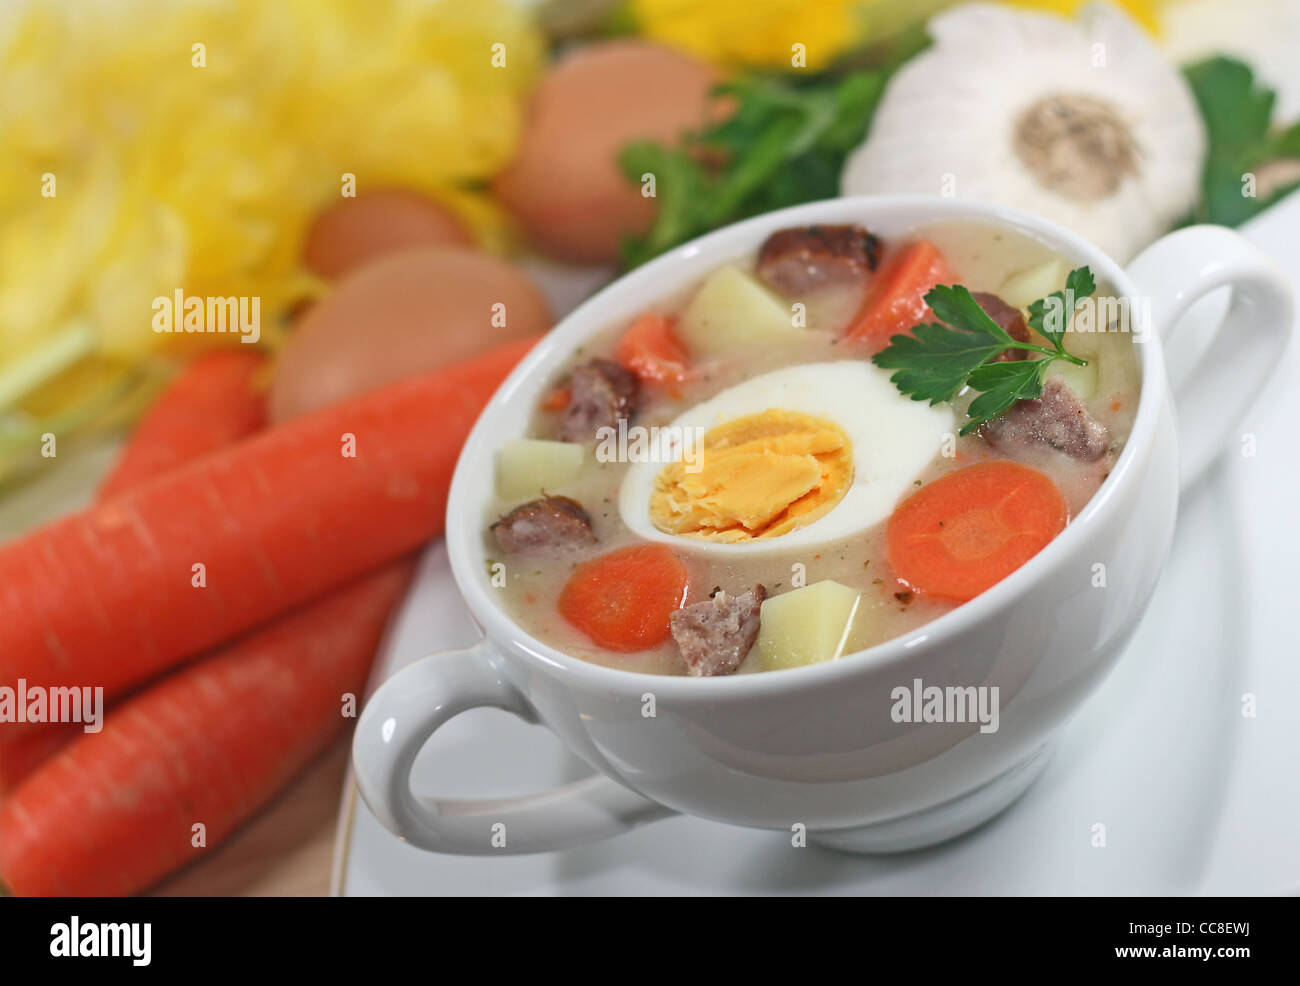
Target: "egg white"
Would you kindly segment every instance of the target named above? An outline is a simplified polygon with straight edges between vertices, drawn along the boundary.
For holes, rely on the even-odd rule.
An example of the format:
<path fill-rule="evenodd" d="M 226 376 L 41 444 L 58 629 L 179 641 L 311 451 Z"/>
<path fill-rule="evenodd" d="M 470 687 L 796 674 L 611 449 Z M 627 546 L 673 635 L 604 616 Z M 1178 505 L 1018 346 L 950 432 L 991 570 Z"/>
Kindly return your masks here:
<path fill-rule="evenodd" d="M 933 460 L 946 436 L 954 432 L 954 417 L 950 404 L 933 406 L 904 397 L 889 379 L 889 373 L 862 359 L 791 366 L 761 375 L 727 389 L 682 413 L 670 425 L 670 434 L 679 435 L 686 429 L 710 430 L 729 421 L 771 409 L 801 412 L 835 422 L 851 439 L 854 471 L 852 485 L 834 508 L 805 526 L 775 538 L 728 544 L 662 532 L 651 523 L 649 508 L 656 477 L 669 462 L 682 459 L 682 443 L 673 441 L 666 449 L 671 460 L 631 462 L 620 488 L 619 508 L 624 523 L 639 536 L 679 547 L 713 553 L 756 554 L 839 541 L 865 531 L 887 518 L 924 468 Z"/>

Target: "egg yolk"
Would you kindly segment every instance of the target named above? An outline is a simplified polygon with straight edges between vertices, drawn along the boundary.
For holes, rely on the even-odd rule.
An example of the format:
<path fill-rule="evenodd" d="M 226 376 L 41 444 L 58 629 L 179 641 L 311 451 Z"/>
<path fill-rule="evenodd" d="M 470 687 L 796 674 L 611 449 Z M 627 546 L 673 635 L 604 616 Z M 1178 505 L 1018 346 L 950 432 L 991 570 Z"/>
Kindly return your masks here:
<path fill-rule="evenodd" d="M 657 475 L 650 502 L 650 518 L 655 527 L 667 533 L 729 543 L 778 537 L 814 521 L 835 506 L 847 491 L 853 479 L 852 444 L 847 434 L 833 422 L 798 412 L 770 409 L 717 426 L 706 433 L 696 457 L 669 464 Z"/>

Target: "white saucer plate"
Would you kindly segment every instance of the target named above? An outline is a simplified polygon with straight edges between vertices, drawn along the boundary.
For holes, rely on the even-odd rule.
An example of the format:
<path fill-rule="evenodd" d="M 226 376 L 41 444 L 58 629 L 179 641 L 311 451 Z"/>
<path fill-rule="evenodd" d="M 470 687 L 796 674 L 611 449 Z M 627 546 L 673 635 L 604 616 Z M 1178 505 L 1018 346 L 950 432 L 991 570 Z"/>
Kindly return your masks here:
<path fill-rule="evenodd" d="M 1300 631 L 1297 627 L 1300 463 L 1294 433 L 1300 418 L 1300 347 L 1294 338 L 1279 373 L 1220 462 L 1183 500 L 1174 550 L 1148 614 L 1117 669 L 1066 728 L 1042 776 L 1016 804 L 976 831 L 937 848 L 890 856 L 856 856 L 792 844 L 789 833 L 749 830 L 677 816 L 609 840 L 566 852 L 495 858 L 445 856 L 414 849 L 383 829 L 348 784 L 344 790 L 332 892 L 352 896 L 396 895 L 1063 894 L 1163 895 L 1300 893 Z M 504 712 L 476 709 L 449 722 L 422 753 L 415 770 L 417 794 L 490 797 L 540 790 L 589 773 L 544 727 L 530 726 Z M 479 636 L 452 581 L 442 544 L 432 545 L 375 666 L 372 686 L 426 653 L 469 645 Z M 1293 196 L 1242 230 L 1286 267 L 1300 296 L 1300 196 Z M 1213 318 L 1214 299 L 1197 315 Z"/>

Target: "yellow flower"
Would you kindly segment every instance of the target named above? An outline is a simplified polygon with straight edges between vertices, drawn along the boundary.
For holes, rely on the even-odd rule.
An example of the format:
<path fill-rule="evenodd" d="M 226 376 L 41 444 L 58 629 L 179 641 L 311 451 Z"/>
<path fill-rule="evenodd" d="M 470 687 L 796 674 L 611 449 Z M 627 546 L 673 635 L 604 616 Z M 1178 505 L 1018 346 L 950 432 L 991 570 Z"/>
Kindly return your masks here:
<path fill-rule="evenodd" d="M 1161 8 L 1167 6 L 1171 0 L 1109 0 L 1112 4 L 1125 10 L 1150 33 L 1156 34 L 1159 28 Z M 1072 16 L 1093 0 L 1002 0 L 1012 5 L 1037 9 Z"/>
<path fill-rule="evenodd" d="M 709 62 L 729 67 L 794 68 L 796 55 L 802 51 L 807 69 L 820 69 L 850 47 L 858 39 L 860 24 L 858 17 L 864 0 L 647 0 L 631 0 L 631 9 L 638 28 L 644 36 L 681 49 Z"/>
<path fill-rule="evenodd" d="M 910 24 L 918 23 L 956 0 L 704 0 L 629 0 L 633 18 L 641 34 L 726 68 L 794 69 L 795 45 L 803 45 L 807 69 L 821 69 L 860 42 L 884 40 Z M 1158 27 L 1160 10 L 1172 0 L 1111 0 L 1154 33 Z M 1005 0 L 1016 5 L 1071 15 L 1091 0 Z"/>
<path fill-rule="evenodd" d="M 130 362 L 168 338 L 151 331 L 152 299 L 183 289 L 189 296 L 260 297 L 264 334 L 307 287 L 299 261 L 301 239 L 314 213 L 339 195 L 346 175 L 354 175 L 358 191 L 392 185 L 420 190 L 446 202 L 490 240 L 499 236 L 497 213 L 473 187 L 500 170 L 515 150 L 523 98 L 542 67 L 543 40 L 523 14 L 504 0 L 208 0 L 201 2 L 34 0 L 6 26 L 0 59 L 0 304 L 0 411 L 80 355 Z"/>

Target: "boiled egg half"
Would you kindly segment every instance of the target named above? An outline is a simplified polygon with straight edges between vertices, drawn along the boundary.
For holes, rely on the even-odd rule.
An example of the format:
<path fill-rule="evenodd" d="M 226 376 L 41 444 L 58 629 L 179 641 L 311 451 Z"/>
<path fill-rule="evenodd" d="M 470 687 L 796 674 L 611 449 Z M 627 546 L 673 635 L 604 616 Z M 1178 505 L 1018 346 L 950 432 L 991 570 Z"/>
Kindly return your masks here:
<path fill-rule="evenodd" d="M 863 360 L 795 365 L 761 375 L 727 389 L 688 410 L 642 444 L 658 453 L 633 459 L 620 489 L 619 509 L 626 526 L 642 537 L 711 551 L 747 553 L 839 541 L 884 521 L 954 429 L 952 407 L 913 401 L 897 391 L 887 372 Z"/>

